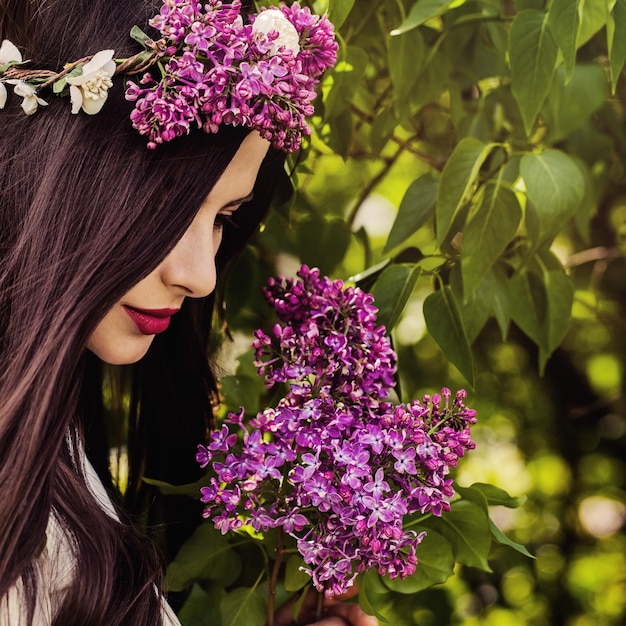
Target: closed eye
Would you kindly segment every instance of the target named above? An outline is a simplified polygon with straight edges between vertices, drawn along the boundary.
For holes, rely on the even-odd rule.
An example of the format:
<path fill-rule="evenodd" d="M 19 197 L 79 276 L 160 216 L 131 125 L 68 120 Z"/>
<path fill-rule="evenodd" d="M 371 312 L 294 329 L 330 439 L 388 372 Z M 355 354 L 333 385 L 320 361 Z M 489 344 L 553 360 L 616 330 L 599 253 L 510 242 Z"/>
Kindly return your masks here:
<path fill-rule="evenodd" d="M 214 224 L 214 228 L 221 230 L 226 226 L 229 226 L 233 228 L 238 228 L 239 226 L 234 214 L 230 213 L 218 213 L 215 218 Z"/>

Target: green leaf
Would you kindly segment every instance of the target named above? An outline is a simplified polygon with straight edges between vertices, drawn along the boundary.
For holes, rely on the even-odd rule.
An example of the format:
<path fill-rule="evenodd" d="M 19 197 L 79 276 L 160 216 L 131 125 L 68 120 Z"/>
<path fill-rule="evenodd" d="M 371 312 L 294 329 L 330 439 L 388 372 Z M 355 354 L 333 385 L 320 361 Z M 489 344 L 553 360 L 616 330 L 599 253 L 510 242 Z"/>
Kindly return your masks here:
<path fill-rule="evenodd" d="M 355 0 L 331 0 L 329 4 L 328 18 L 334 26 L 336 30 L 340 27 L 348 16 L 355 3 Z"/>
<path fill-rule="evenodd" d="M 398 578 L 390 579 L 386 577 L 381 578 L 385 585 L 392 591 L 405 594 L 413 594 L 445 581 L 453 574 L 455 562 L 451 542 L 435 531 L 429 529 L 425 537 L 419 545 L 417 552 L 418 562 L 415 573 L 403 579 Z"/>
<path fill-rule="evenodd" d="M 393 135 L 395 129 L 399 122 L 396 118 L 392 108 L 387 108 L 377 114 L 372 126 L 370 134 L 370 144 L 372 149 L 375 154 L 379 154 L 387 142 Z"/>
<path fill-rule="evenodd" d="M 134 40 L 141 44 L 144 48 L 148 48 L 147 42 L 151 39 L 139 26 L 135 25 L 131 28 L 130 37 Z"/>
<path fill-rule="evenodd" d="M 379 311 L 377 319 L 379 324 L 384 325 L 388 331 L 394 328 L 415 286 L 422 269 L 418 266 L 405 264 L 393 264 L 385 268 L 372 289 L 372 294 Z"/>
<path fill-rule="evenodd" d="M 66 77 L 62 77 L 62 78 L 53 83 L 53 93 L 57 94 L 57 95 L 61 93 L 65 88 L 67 86 L 67 82 Z"/>
<path fill-rule="evenodd" d="M 615 3 L 607 19 L 606 27 L 607 33 L 607 41 L 609 56 L 612 93 L 615 94 L 617 83 L 626 59 L 626 0 L 615 0 Z"/>
<path fill-rule="evenodd" d="M 464 329 L 456 301 L 450 287 L 444 285 L 441 289 L 429 295 L 424 302 L 423 307 L 424 316 L 429 333 L 442 350 L 447 358 L 452 362 L 472 387 L 474 386 L 475 374 L 473 357 L 468 338 Z"/>
<path fill-rule="evenodd" d="M 248 360 L 239 359 L 240 365 L 236 375 L 232 376 L 224 376 L 220 381 L 221 392 L 226 400 L 226 406 L 231 410 L 235 411 L 244 406 L 248 413 L 254 413 L 262 409 L 259 406 L 259 401 L 265 390 L 264 386 L 259 385 L 259 378 L 256 374 L 256 370 L 249 375 L 245 375 L 243 371 L 244 367 L 255 369 L 252 364 L 253 356 Z M 245 367 L 240 364 L 245 363 Z"/>
<path fill-rule="evenodd" d="M 420 75 L 425 57 L 425 45 L 422 35 L 419 30 L 411 30 L 389 40 L 388 55 L 388 65 L 393 87 L 394 104 L 398 116 L 402 119 L 408 116 L 410 96 Z"/>
<path fill-rule="evenodd" d="M 494 540 L 501 544 L 512 548 L 521 554 L 532 559 L 536 559 L 536 557 L 523 545 L 512 540 L 501 531 L 491 519 L 489 520 L 490 528 Z"/>
<path fill-rule="evenodd" d="M 449 75 L 456 70 L 451 59 L 445 50 L 438 48 L 433 57 L 432 50 L 426 60 L 426 64 L 421 72 L 413 90 L 410 95 L 410 105 L 409 109 L 411 114 L 417 113 L 422 108 L 440 95 L 449 81 Z"/>
<path fill-rule="evenodd" d="M 458 144 L 447 162 L 440 179 L 437 196 L 436 215 L 437 245 L 441 245 L 446 236 L 455 216 L 463 204 L 468 201 L 479 173 L 480 169 L 490 152 L 498 144 L 486 144 L 472 137 L 465 137 Z"/>
<path fill-rule="evenodd" d="M 206 486 L 207 481 L 204 477 L 198 481 L 199 482 L 181 485 L 175 485 L 162 481 L 146 477 L 142 477 L 142 481 L 150 485 L 158 487 L 159 491 L 165 495 L 186 495 L 198 500 L 200 499 L 200 491 L 201 487 Z"/>
<path fill-rule="evenodd" d="M 444 13 L 453 0 L 417 0 L 406 18 L 399 27 L 391 31 L 391 36 L 397 36 L 407 32 L 423 24 L 427 21 Z"/>
<path fill-rule="evenodd" d="M 366 614 L 375 616 L 379 622 L 388 623 L 388 621 L 385 617 L 378 609 L 378 604 L 377 600 L 380 596 L 385 597 L 389 594 L 384 593 L 386 590 L 381 581 L 380 577 L 375 570 L 371 569 L 358 576 L 358 583 L 359 593 L 358 597 L 359 605 Z"/>
<path fill-rule="evenodd" d="M 284 582 L 286 591 L 291 592 L 297 592 L 311 582 L 311 577 L 305 572 L 301 571 L 300 567 L 305 564 L 301 556 L 297 555 L 292 555 L 287 561 L 286 565 Z"/>
<path fill-rule="evenodd" d="M 486 571 L 491 571 L 488 562 L 488 557 L 491 544 L 491 535 L 489 527 L 489 518 L 481 506 L 466 500 L 458 500 L 451 505 L 451 510 L 443 514 L 441 518 L 430 518 L 425 520 L 424 524 L 442 534 L 452 545 L 456 560 L 460 563 L 473 567 L 477 567 Z"/>
<path fill-rule="evenodd" d="M 528 197 L 536 209 L 539 218 L 541 238 L 551 240 L 564 226 L 569 219 L 573 217 L 585 194 L 585 181 L 579 167 L 571 157 L 559 150 L 548 149 L 539 154 L 527 154 L 521 159 L 520 171 L 525 183 Z"/>
<path fill-rule="evenodd" d="M 182 624 L 189 624 L 195 626 L 215 626 L 219 623 L 220 617 L 218 608 L 219 604 L 225 593 L 221 587 L 212 586 L 206 591 L 196 584 L 193 587 L 190 594 L 181 610 L 178 616 Z"/>
<path fill-rule="evenodd" d="M 414 180 L 407 190 L 401 202 L 398 213 L 391 230 L 383 252 L 385 253 L 406 240 L 427 222 L 435 212 L 438 183 L 438 178 L 431 173 L 427 173 Z"/>
<path fill-rule="evenodd" d="M 264 626 L 267 618 L 267 607 L 265 598 L 253 588 L 238 588 L 226 595 L 222 600 L 220 604 L 220 610 L 222 621 L 222 626 Z"/>
<path fill-rule="evenodd" d="M 509 508 L 517 508 L 523 505 L 527 500 L 526 496 L 510 496 L 505 490 L 490 484 L 482 483 L 474 483 L 469 487 L 461 487 L 457 485 L 454 486 L 455 491 L 464 498 L 468 498 L 468 494 L 472 492 L 477 492 L 484 496 L 488 505 L 493 506 L 503 506 Z"/>
<path fill-rule="evenodd" d="M 333 118 L 347 111 L 350 104 L 365 72 L 368 60 L 367 54 L 363 49 L 349 45 L 345 50 L 344 57 L 340 59 L 332 72 L 332 86 L 324 101 L 325 115 L 327 119 Z"/>
<path fill-rule="evenodd" d="M 511 278 L 509 282 L 509 293 L 511 317 L 521 330 L 538 345 L 547 351 L 548 346 L 547 334 L 545 330 L 545 321 L 547 317 L 548 299 L 546 288 L 541 276 L 531 271 L 522 271 Z"/>
<path fill-rule="evenodd" d="M 528 558 L 535 559 L 536 557 L 529 552 L 526 547 L 512 540 L 503 533 L 496 525 L 493 520 L 489 519 L 489 525 L 490 531 L 494 540 L 501 544 L 512 548 Z"/>
<path fill-rule="evenodd" d="M 543 371 L 546 361 L 554 350 L 560 345 L 568 330 L 574 296 L 574 287 L 570 278 L 562 270 L 554 270 L 544 273 L 544 278 L 548 299 L 547 340 L 547 345 L 540 355 L 540 370 Z"/>
<path fill-rule="evenodd" d="M 207 578 L 216 580 L 225 585 L 232 583 L 237 577 L 241 568 L 239 557 L 233 550 L 227 539 L 210 524 L 206 523 L 199 526 L 181 548 L 167 570 L 167 588 L 171 591 L 181 591 L 187 589 L 193 582 Z"/>
<path fill-rule="evenodd" d="M 296 234 L 297 252 L 302 262 L 310 266 L 318 266 L 322 274 L 330 275 L 337 265 L 344 257 L 349 245 L 351 236 L 350 230 L 344 220 L 337 218 L 325 219 L 321 216 L 312 214 L 298 222 Z M 324 255 L 320 255 L 320 251 L 324 251 Z"/>
<path fill-rule="evenodd" d="M 494 266 L 491 271 L 493 286 L 493 299 L 492 304 L 494 315 L 500 329 L 503 341 L 507 337 L 510 318 L 509 285 L 507 276 L 502 268 L 498 266 Z"/>
<path fill-rule="evenodd" d="M 577 43 L 577 47 L 579 48 L 589 41 L 606 23 L 608 15 L 608 3 L 596 0 L 579 0 L 579 10 L 582 14 L 580 25 L 580 30 Z"/>
<path fill-rule="evenodd" d="M 392 259 L 386 259 L 378 263 L 357 274 L 350 277 L 349 281 L 354 283 L 364 291 L 370 291 L 376 281 L 382 273 L 384 269 L 392 263 Z"/>
<path fill-rule="evenodd" d="M 522 211 L 515 193 L 509 188 L 501 184 L 490 183 L 485 186 L 482 200 L 476 212 L 471 215 L 463 234 L 462 254 L 461 259 L 464 299 L 467 300 L 481 282 L 483 278 L 502 254 L 515 235 L 522 217 Z"/>
<path fill-rule="evenodd" d="M 548 14 L 538 10 L 531 9 L 520 12 L 514 19 L 510 34 L 510 56 L 512 80 L 512 93 L 519 107 L 527 137 L 531 134 L 535 120 L 548 94 L 556 66 L 558 47 L 548 25 Z"/>
<path fill-rule="evenodd" d="M 510 508 L 516 508 L 522 505 L 526 501 L 526 497 L 512 497 L 504 490 L 489 484 L 479 483 L 475 483 L 470 487 L 466 488 L 455 485 L 454 489 L 464 499 L 477 505 L 488 515 L 488 506 L 504 506 Z M 511 547 L 522 554 L 531 558 L 534 558 L 524 546 L 511 540 L 501 532 L 490 517 L 489 519 L 489 529 L 492 537 L 498 542 Z"/>
<path fill-rule="evenodd" d="M 354 120 L 352 115 L 348 109 L 344 109 L 340 114 L 334 116 L 328 120 L 329 133 L 325 138 L 326 143 L 334 152 L 347 159 L 353 139 L 354 127 Z"/>
<path fill-rule="evenodd" d="M 594 113 L 604 105 L 607 93 L 605 72 L 599 64 L 579 65 L 575 66 L 571 79 L 566 83 L 565 71 L 561 67 L 557 72 L 557 80 L 553 82 L 553 87 L 547 103 L 543 110 L 550 144 L 558 141 L 580 130 L 580 127 L 588 121 Z"/>
<path fill-rule="evenodd" d="M 578 8 L 578 0 L 553 0 L 548 12 L 548 23 L 555 39 L 563 55 L 566 71 L 566 80 L 569 80 L 575 67 L 576 55 L 576 47 L 578 35 L 580 28 L 580 16 Z"/>
<path fill-rule="evenodd" d="M 493 292 L 493 285 L 489 274 L 482 280 L 478 287 L 469 293 L 469 297 L 464 301 L 464 287 L 461 275 L 461 269 L 458 263 L 452 269 L 450 276 L 450 286 L 453 292 L 470 345 L 474 342 L 480 332 L 486 323 L 492 308 Z"/>

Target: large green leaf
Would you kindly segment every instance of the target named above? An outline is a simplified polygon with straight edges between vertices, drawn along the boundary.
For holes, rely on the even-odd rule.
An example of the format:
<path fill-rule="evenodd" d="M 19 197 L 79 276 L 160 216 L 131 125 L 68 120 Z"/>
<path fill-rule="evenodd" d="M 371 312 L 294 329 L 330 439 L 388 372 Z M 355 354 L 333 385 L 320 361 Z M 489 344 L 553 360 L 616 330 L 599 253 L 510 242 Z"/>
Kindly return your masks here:
<path fill-rule="evenodd" d="M 606 25 L 611 79 L 612 92 L 615 93 L 617 83 L 626 59 L 626 0 L 615 0 L 613 8 L 608 16 Z"/>
<path fill-rule="evenodd" d="M 371 569 L 358 576 L 359 598 L 359 604 L 365 613 L 375 616 L 379 622 L 385 623 L 389 623 L 388 619 L 379 611 L 381 604 L 387 604 L 388 590 L 383 584 L 380 577 L 374 569 Z"/>
<path fill-rule="evenodd" d="M 450 285 L 454 294 L 464 327 L 470 344 L 473 344 L 478 335 L 485 325 L 488 319 L 492 309 L 494 283 L 493 282 L 491 273 L 488 273 L 477 287 L 469 293 L 468 297 L 464 300 L 464 288 L 461 276 L 461 269 L 459 264 L 456 264 L 450 274 Z"/>
<path fill-rule="evenodd" d="M 554 37 L 563 55 L 566 71 L 568 81 L 574 69 L 576 58 L 576 47 L 578 35 L 580 27 L 580 16 L 578 6 L 578 0 L 553 0 L 550 6 L 548 14 L 549 17 L 548 22 Z"/>
<path fill-rule="evenodd" d="M 470 488 L 462 488 L 455 484 L 455 491 L 465 499 L 477 505 L 488 515 L 488 506 L 492 505 L 505 506 L 511 508 L 516 508 L 522 504 L 527 499 L 524 497 L 513 498 L 505 491 L 489 484 L 478 483 L 474 483 Z M 489 518 L 489 530 L 493 539 L 502 544 L 510 547 L 524 555 L 530 558 L 534 558 L 532 554 L 522 545 L 513 541 L 504 534 L 495 524 L 491 518 Z"/>
<path fill-rule="evenodd" d="M 484 509 L 476 503 L 465 500 L 458 500 L 452 504 L 450 511 L 443 514 L 441 518 L 430 518 L 423 523 L 440 533 L 452 544 L 456 560 L 460 563 L 487 571 L 491 571 L 488 562 L 488 557 L 491 545 L 491 536 L 488 516 Z"/>
<path fill-rule="evenodd" d="M 510 319 L 510 305 L 508 277 L 502 268 L 496 265 L 491 269 L 491 278 L 493 286 L 493 299 L 492 304 L 494 316 L 500 329 L 503 340 L 507 337 Z"/>
<path fill-rule="evenodd" d="M 429 220 L 435 211 L 438 185 L 438 178 L 431 173 L 427 173 L 414 180 L 407 190 L 401 202 L 397 216 L 392 227 L 384 249 L 384 253 L 403 242 L 412 235 Z"/>
<path fill-rule="evenodd" d="M 520 110 L 526 134 L 531 135 L 536 118 L 548 94 L 556 66 L 558 47 L 548 24 L 548 14 L 538 10 L 529 9 L 520 12 L 515 18 L 511 28 L 509 44 L 512 80 L 512 92 Z"/>
<path fill-rule="evenodd" d="M 511 317 L 524 333 L 543 349 L 548 351 L 548 342 L 545 324 L 548 313 L 548 298 L 545 285 L 541 276 L 534 271 L 523 271 L 512 277 L 509 282 L 509 296 Z"/>
<path fill-rule="evenodd" d="M 501 184 L 492 183 L 485 186 L 482 200 L 476 212 L 470 217 L 463 234 L 462 257 L 462 269 L 464 298 L 465 302 L 478 286 L 484 277 L 506 248 L 515 235 L 522 217 L 522 211 L 516 195 L 510 188 Z"/>
<path fill-rule="evenodd" d="M 512 540 L 503 533 L 496 525 L 493 520 L 489 519 L 489 525 L 492 536 L 498 543 L 510 547 L 525 556 L 534 559 L 536 557 L 530 553 L 526 547 Z"/>
<path fill-rule="evenodd" d="M 329 19 L 336 29 L 339 29 L 349 14 L 355 4 L 355 0 L 330 0 L 328 14 Z"/>
<path fill-rule="evenodd" d="M 413 594 L 445 581 L 453 574 L 455 561 L 451 543 L 436 531 L 428 530 L 426 535 L 420 544 L 417 551 L 418 563 L 415 573 L 403 579 L 397 578 L 391 579 L 383 576 L 383 583 L 393 591 L 405 594 Z"/>
<path fill-rule="evenodd" d="M 191 536 L 180 549 L 173 562 L 169 565 L 167 573 L 167 588 L 172 591 L 181 591 L 187 589 L 193 582 L 206 578 L 217 580 L 226 585 L 234 582 L 241 568 L 239 557 L 232 549 L 227 538 L 209 524 L 205 523 L 198 527 Z"/>
<path fill-rule="evenodd" d="M 480 169 L 491 151 L 498 144 L 486 144 L 472 137 L 465 137 L 458 144 L 447 162 L 440 179 L 437 197 L 436 216 L 437 244 L 441 245 L 447 235 L 454 218 L 458 211 L 469 199 L 477 180 Z"/>
<path fill-rule="evenodd" d="M 267 618 L 267 608 L 266 599 L 254 588 L 238 588 L 226 595 L 222 600 L 220 604 L 220 610 L 222 621 L 222 626 L 264 626 Z"/>
<path fill-rule="evenodd" d="M 465 488 L 455 485 L 454 489 L 463 497 L 469 499 L 472 492 L 478 492 L 485 498 L 486 502 L 489 506 L 503 506 L 509 508 L 517 508 L 523 505 L 527 499 L 525 496 L 512 496 L 506 491 L 493 485 L 484 483 L 474 483 L 469 487 Z"/>
<path fill-rule="evenodd" d="M 379 311 L 377 319 L 379 324 L 385 325 L 389 332 L 395 326 L 415 286 L 421 272 L 421 268 L 415 265 L 403 264 L 392 264 L 385 268 L 372 289 L 372 294 Z"/>
<path fill-rule="evenodd" d="M 579 0 L 579 11 L 582 15 L 580 24 L 580 28 L 578 37 L 577 46 L 579 48 L 586 43 L 605 25 L 608 15 L 608 2 L 600 0 Z"/>
<path fill-rule="evenodd" d="M 425 47 L 423 38 L 419 30 L 411 30 L 389 40 L 388 55 L 389 70 L 393 86 L 395 108 L 400 119 L 404 119 L 409 112 L 409 98 L 420 75 L 425 56 Z"/>
<path fill-rule="evenodd" d="M 541 238 L 550 240 L 563 228 L 566 223 L 575 213 L 585 193 L 585 181 L 579 167 L 573 159 L 564 152 L 552 149 L 548 149 L 538 154 L 527 154 L 521 159 L 520 171 L 525 183 L 528 196 L 536 210 L 539 218 Z"/>
<path fill-rule="evenodd" d="M 430 19 L 444 13 L 447 8 L 454 0 L 416 0 L 409 14 L 399 27 L 390 32 L 392 36 L 397 36 L 407 32 L 423 24 Z"/>
<path fill-rule="evenodd" d="M 310 266 L 317 266 L 322 273 L 328 275 L 333 271 L 337 264 L 341 262 L 349 246 L 351 235 L 350 230 L 345 221 L 338 218 L 325 219 L 319 215 L 311 214 L 298 222 L 296 234 L 297 252 L 302 262 Z M 325 254 L 320 254 L 321 250 Z"/>
<path fill-rule="evenodd" d="M 393 108 L 390 106 L 377 114 L 372 126 L 370 134 L 370 145 L 375 154 L 379 154 L 382 150 L 387 142 L 393 135 L 398 123 Z"/>
<path fill-rule="evenodd" d="M 548 296 L 547 343 L 546 348 L 542 349 L 540 356 L 540 370 L 542 371 L 549 356 L 561 343 L 569 327 L 574 294 L 574 287 L 570 278 L 562 270 L 552 270 L 544 273 L 544 279 Z"/>
<path fill-rule="evenodd" d="M 368 59 L 367 54 L 363 49 L 349 45 L 345 50 L 344 58 L 340 58 L 332 73 L 332 86 L 329 93 L 324 101 L 325 113 L 326 118 L 333 118 L 348 110 L 349 105 L 352 100 L 366 69 Z"/>
<path fill-rule="evenodd" d="M 605 72 L 599 64 L 589 64 L 585 65 L 577 64 L 570 79 L 566 84 L 565 71 L 561 67 L 557 72 L 557 78 L 554 82 L 550 97 L 543 110 L 550 143 L 554 143 L 578 131 L 604 103 L 607 93 Z"/>
<path fill-rule="evenodd" d="M 300 555 L 292 555 L 287 561 L 285 568 L 285 577 L 284 581 L 286 591 L 291 592 L 297 592 L 311 582 L 311 577 L 300 569 L 304 565 L 304 561 Z"/>
<path fill-rule="evenodd" d="M 457 304 L 450 286 L 444 286 L 440 289 L 429 295 L 423 303 L 423 312 L 429 333 L 442 350 L 446 356 L 456 367 L 472 387 L 474 386 L 475 373 L 473 357 L 467 335 L 464 328 Z"/>
<path fill-rule="evenodd" d="M 193 587 L 190 594 L 180 612 L 178 616 L 183 624 L 197 626 L 215 626 L 220 623 L 219 604 L 225 593 L 222 587 L 212 586 L 206 591 L 196 584 Z"/>
<path fill-rule="evenodd" d="M 142 481 L 150 485 L 157 487 L 162 494 L 167 495 L 186 495 L 198 500 L 200 499 L 200 491 L 201 487 L 205 486 L 207 481 L 204 477 L 197 482 L 180 485 L 176 485 L 147 477 L 143 477 Z"/>

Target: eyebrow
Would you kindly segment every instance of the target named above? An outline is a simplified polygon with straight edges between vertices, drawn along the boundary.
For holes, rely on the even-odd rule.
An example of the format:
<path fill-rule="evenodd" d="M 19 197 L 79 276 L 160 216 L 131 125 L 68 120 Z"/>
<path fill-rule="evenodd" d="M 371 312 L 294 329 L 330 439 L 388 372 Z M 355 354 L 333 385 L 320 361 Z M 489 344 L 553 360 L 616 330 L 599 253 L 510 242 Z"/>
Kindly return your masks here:
<path fill-rule="evenodd" d="M 245 196 L 238 199 L 233 200 L 225 204 L 223 208 L 231 207 L 240 205 L 250 201 L 253 197 L 253 192 L 251 192 Z"/>

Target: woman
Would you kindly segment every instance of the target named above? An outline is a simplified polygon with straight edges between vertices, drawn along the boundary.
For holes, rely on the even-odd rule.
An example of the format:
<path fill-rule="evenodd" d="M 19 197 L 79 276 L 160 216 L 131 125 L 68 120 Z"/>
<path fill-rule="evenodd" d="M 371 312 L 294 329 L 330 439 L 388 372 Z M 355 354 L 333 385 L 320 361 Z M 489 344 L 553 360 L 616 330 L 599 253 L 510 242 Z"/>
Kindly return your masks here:
<path fill-rule="evenodd" d="M 77 71 L 35 90 L 33 74 L 23 74 L 16 49 L 32 68 L 58 68 L 97 52 L 115 50 L 115 58 L 132 58 L 141 71 L 169 50 L 149 42 L 146 54 L 127 35 L 134 24 L 146 25 L 162 4 L 143 0 L 0 0 L 0 41 L 4 41 L 0 61 L 0 96 L 5 107 L 0 113 L 0 347 L 0 624 L 110 625 L 177 624 L 175 617 L 160 595 L 163 563 L 152 543 L 133 529 L 124 510 L 107 495 L 103 483 L 110 487 L 104 442 L 103 364 L 133 364 L 128 436 L 132 447 L 128 499 L 139 503 L 141 473 L 180 483 L 195 478 L 194 450 L 211 418 L 210 400 L 215 384 L 205 355 L 216 277 L 260 222 L 282 172 L 285 137 L 226 123 L 233 118 L 205 120 L 205 133 L 177 120 L 160 134 L 142 124 L 157 107 L 141 96 L 142 82 L 127 87 L 111 70 L 111 54 L 93 71 L 101 87 L 90 92 Z M 354 605 L 339 605 L 319 624 L 337 624 L 333 611 L 357 625 L 371 623 Z M 166 0 L 160 14 L 193 3 Z M 158 475 L 164 455 L 177 475 Z"/>

